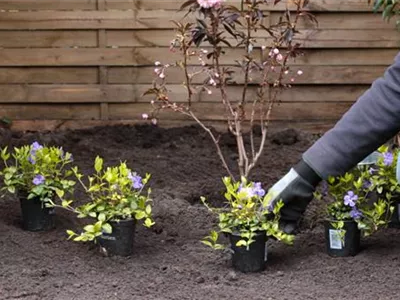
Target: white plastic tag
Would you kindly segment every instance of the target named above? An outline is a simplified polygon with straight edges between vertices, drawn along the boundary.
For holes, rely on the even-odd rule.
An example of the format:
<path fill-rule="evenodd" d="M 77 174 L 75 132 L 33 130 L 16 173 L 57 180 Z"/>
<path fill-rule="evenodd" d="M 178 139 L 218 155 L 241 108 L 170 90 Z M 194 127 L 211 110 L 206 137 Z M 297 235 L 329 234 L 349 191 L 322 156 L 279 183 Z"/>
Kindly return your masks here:
<path fill-rule="evenodd" d="M 267 261 L 268 253 L 268 247 L 266 242 L 265 247 L 265 252 L 264 261 L 266 262 Z"/>
<path fill-rule="evenodd" d="M 329 229 L 329 233 L 330 247 L 332 249 L 341 250 L 344 245 L 343 245 L 341 237 L 340 230 Z"/>

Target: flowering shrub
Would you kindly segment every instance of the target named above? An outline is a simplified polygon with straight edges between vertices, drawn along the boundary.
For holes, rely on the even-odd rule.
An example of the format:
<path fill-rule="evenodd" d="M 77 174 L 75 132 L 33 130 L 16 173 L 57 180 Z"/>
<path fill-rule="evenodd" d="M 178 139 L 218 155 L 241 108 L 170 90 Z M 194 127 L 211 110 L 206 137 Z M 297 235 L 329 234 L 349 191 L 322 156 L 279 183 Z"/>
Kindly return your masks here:
<path fill-rule="evenodd" d="M 69 237 L 76 241 L 92 241 L 104 232 L 108 233 L 112 233 L 112 228 L 109 222 L 129 219 L 144 220 L 144 226 L 151 227 L 154 223 L 151 218 L 152 209 L 150 203 L 150 189 L 148 189 L 146 194 L 143 194 L 145 185 L 151 177 L 148 173 L 144 179 L 127 167 L 126 163 L 122 163 L 118 166 L 113 167 L 103 168 L 103 158 L 96 157 L 94 166 L 95 172 L 92 176 L 88 176 L 88 185 L 84 184 L 82 180 L 83 175 L 79 173 L 77 168 L 72 169 L 75 175 L 89 197 L 91 201 L 76 208 L 72 207 L 72 200 L 63 200 L 61 206 L 66 209 L 78 214 L 78 218 L 92 217 L 96 220 L 94 224 L 87 225 L 83 228 L 83 232 L 78 234 L 71 230 L 67 230 Z M 59 194 L 61 198 L 64 196 Z"/>
<path fill-rule="evenodd" d="M 389 147 L 384 145 L 379 148 L 377 152 L 380 154 L 375 164 L 369 168 L 368 173 L 369 171 L 370 177 L 371 189 L 377 192 L 381 197 L 389 200 L 395 195 L 400 193 L 400 185 L 396 177 L 396 172 L 398 156 L 398 150 L 390 150 Z"/>
<path fill-rule="evenodd" d="M 72 170 L 69 166 L 73 161 L 72 153 L 64 152 L 62 148 L 42 146 L 37 141 L 32 144 L 20 147 L 15 147 L 12 153 L 9 153 L 7 147 L 3 148 L 1 152 L 1 157 L 4 163 L 5 167 L 0 173 L 3 178 L 4 185 L 3 189 L 13 194 L 17 192 L 21 195 L 26 196 L 28 200 L 37 197 L 43 202 L 48 203 L 53 199 L 56 193 L 72 193 L 75 181 L 70 179 L 73 174 Z"/>
<path fill-rule="evenodd" d="M 240 234 L 241 238 L 235 245 L 249 247 L 254 241 L 254 237 L 260 232 L 265 232 L 266 236 L 271 236 L 290 245 L 293 241 L 294 237 L 281 231 L 279 227 L 279 212 L 283 205 L 281 201 L 275 205 L 273 211 L 274 217 L 270 215 L 266 205 L 270 202 L 268 198 L 265 194 L 265 190 L 261 188 L 261 183 L 247 182 L 243 177 L 241 182 L 232 182 L 231 177 L 224 177 L 223 181 L 226 187 L 225 197 L 227 201 L 226 207 L 220 208 L 214 208 L 209 205 L 203 197 L 202 199 L 203 203 L 209 210 L 217 215 L 219 222 L 217 231 L 214 230 L 201 242 L 215 249 L 222 249 L 225 247 L 218 243 L 219 233 Z"/>
<path fill-rule="evenodd" d="M 141 116 L 145 119 L 151 119 L 153 123 L 157 124 L 157 115 L 160 110 L 169 109 L 187 116 L 199 124 L 209 135 L 215 144 L 218 154 L 227 173 L 231 178 L 235 178 L 225 159 L 219 145 L 219 136 L 206 125 L 197 114 L 193 100 L 195 94 L 203 92 L 211 95 L 215 90 L 219 92 L 221 104 L 224 108 L 224 115 L 230 132 L 236 137 L 238 154 L 238 167 L 240 176 L 248 177 L 261 155 L 264 147 L 273 107 L 279 102 L 278 96 L 281 89 L 290 88 L 296 77 L 303 74 L 302 70 L 293 70 L 288 66 L 292 60 L 301 54 L 300 45 L 295 39 L 298 34 L 297 23 L 303 18 L 316 23 L 315 17 L 306 10 L 309 0 L 294 0 L 289 2 L 295 7 L 290 13 L 288 8 L 277 22 L 266 28 L 264 9 L 271 1 L 242 0 L 239 8 L 228 4 L 221 0 L 190 0 L 183 3 L 181 9 L 188 9 L 188 14 L 192 14 L 197 19 L 195 23 L 174 22 L 178 31 L 171 43 L 170 51 L 182 53 L 182 59 L 174 63 L 156 61 L 154 72 L 156 76 L 152 87 L 143 94 L 152 96 L 153 110 L 150 115 L 146 113 Z M 186 95 L 183 101 L 170 97 L 167 85 L 169 68 L 177 68 L 182 71 Z M 235 60 L 238 66 L 232 67 L 223 66 L 221 61 L 225 52 L 225 47 L 238 48 L 243 49 L 243 56 Z M 228 94 L 228 86 L 234 82 L 233 77 L 235 73 L 243 74 L 243 91 L 232 96 Z M 261 129 L 261 139 L 256 143 L 253 134 L 253 128 L 258 122 Z M 245 127 L 249 125 L 250 144 L 248 147 L 244 141 Z M 250 95 L 250 90 L 257 87 L 257 92 Z M 273 0 L 274 6 L 282 0 Z M 262 38 L 259 32 L 266 33 Z"/>
<path fill-rule="evenodd" d="M 378 195 L 374 191 L 374 184 L 372 184 L 373 179 L 369 167 L 360 166 L 360 167 L 348 172 L 342 176 L 328 178 L 328 182 L 326 186 L 326 191 L 321 195 L 316 195 L 318 199 L 329 194 L 333 199 L 327 206 L 327 213 L 329 220 L 331 220 L 332 226 L 339 230 L 343 228 L 345 221 L 354 221 L 358 224 L 358 228 L 362 231 L 364 235 L 369 235 L 383 226 L 387 225 L 394 208 L 390 206 L 390 201 L 383 197 L 375 197 Z"/>

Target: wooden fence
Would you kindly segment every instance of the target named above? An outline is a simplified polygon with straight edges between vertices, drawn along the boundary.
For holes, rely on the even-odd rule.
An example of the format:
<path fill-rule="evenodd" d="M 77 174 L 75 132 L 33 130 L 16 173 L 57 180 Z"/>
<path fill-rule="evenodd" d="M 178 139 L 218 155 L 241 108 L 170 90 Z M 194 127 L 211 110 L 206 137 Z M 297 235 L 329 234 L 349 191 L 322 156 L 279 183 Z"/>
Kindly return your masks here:
<path fill-rule="evenodd" d="M 124 122 L 139 122 L 142 113 L 150 111 L 149 99 L 142 99 L 141 94 L 150 84 L 153 78 L 154 61 L 159 60 L 166 62 L 174 59 L 174 54 L 168 51 L 169 44 L 174 35 L 171 19 L 176 19 L 182 16 L 177 10 L 183 0 L 0 0 L 0 114 L 13 120 L 15 129 L 52 129 L 62 127 L 77 127 Z M 325 130 L 331 126 L 369 86 L 372 81 L 382 75 L 397 53 L 400 43 L 400 34 L 394 29 L 394 25 L 383 22 L 379 14 L 373 14 L 366 0 L 311 0 L 309 7 L 317 16 L 320 25 L 315 29 L 304 21 L 300 27 L 307 54 L 294 63 L 305 72 L 290 89 L 282 95 L 282 103 L 272 112 L 275 126 L 293 126 L 313 130 Z M 202 120 L 219 122 L 224 119 L 217 95 L 197 94 L 194 106 Z M 180 87 L 182 75 L 172 72 L 169 78 L 174 97 L 181 100 L 185 89 Z M 160 121 L 165 125 L 182 124 L 186 119 L 175 113 L 164 113 Z M 242 51 L 239 49 L 230 49 L 222 61 L 230 66 Z M 269 22 L 273 22 L 280 16 L 284 3 L 267 12 Z M 237 77 L 237 86 L 232 86 L 230 92 L 235 95 L 240 87 L 241 79 Z M 226 0 L 232 3 L 240 3 L 240 0 Z"/>

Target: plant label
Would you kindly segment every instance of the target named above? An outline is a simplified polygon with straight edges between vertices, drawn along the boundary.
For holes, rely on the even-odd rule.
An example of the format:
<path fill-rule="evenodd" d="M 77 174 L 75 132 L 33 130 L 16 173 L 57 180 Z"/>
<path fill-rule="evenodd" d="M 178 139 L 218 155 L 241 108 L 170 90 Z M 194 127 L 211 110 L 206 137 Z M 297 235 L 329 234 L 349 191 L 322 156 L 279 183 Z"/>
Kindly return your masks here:
<path fill-rule="evenodd" d="M 342 243 L 341 233 L 340 230 L 329 229 L 329 236 L 330 244 L 330 248 L 333 249 L 341 250 L 343 246 L 344 242 Z"/>
<path fill-rule="evenodd" d="M 268 250 L 267 243 L 265 245 L 265 249 L 264 260 L 266 263 L 268 255 Z"/>

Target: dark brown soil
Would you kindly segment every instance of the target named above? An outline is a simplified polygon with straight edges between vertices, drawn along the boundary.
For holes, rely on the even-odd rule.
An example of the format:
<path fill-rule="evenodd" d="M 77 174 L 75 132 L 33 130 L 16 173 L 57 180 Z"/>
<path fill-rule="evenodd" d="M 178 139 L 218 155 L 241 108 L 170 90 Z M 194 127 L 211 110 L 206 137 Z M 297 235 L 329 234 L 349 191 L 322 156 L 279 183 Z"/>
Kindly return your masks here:
<path fill-rule="evenodd" d="M 320 215 L 321 204 L 315 203 L 310 206 L 300 233 L 293 247 L 270 241 L 267 269 L 259 274 L 243 274 L 234 272 L 230 265 L 230 258 L 228 252 L 215 252 L 198 241 L 207 234 L 214 220 L 199 202 L 200 195 L 204 195 L 217 204 L 221 199 L 221 177 L 225 174 L 208 137 L 197 127 L 166 129 L 148 126 L 120 126 L 68 132 L 38 133 L 12 133 L 2 132 L 2 145 L 21 145 L 37 140 L 43 143 L 60 145 L 74 154 L 76 162 L 85 173 L 90 172 L 94 156 L 101 155 L 110 165 L 125 159 L 132 168 L 142 174 L 151 172 L 156 226 L 151 230 L 138 226 L 135 253 L 130 258 L 104 257 L 93 244 L 74 243 L 66 240 L 65 229 L 78 226 L 73 215 L 57 210 L 57 228 L 51 232 L 37 233 L 23 231 L 20 226 L 20 209 L 18 199 L 8 196 L 0 200 L 0 299 L 169 299 L 372 299 L 397 299 L 397 289 L 400 273 L 399 251 L 400 247 L 400 230 L 387 229 L 363 241 L 364 250 L 353 258 L 331 258 L 326 254 Z M 288 142 L 274 136 L 279 145 L 268 141 L 265 153 L 258 167 L 253 174 L 253 180 L 262 181 L 267 189 L 298 160 L 301 154 L 313 142 L 314 136 L 302 133 L 293 138 L 292 130 Z M 226 134 L 222 136 L 223 148 L 233 166 L 236 157 L 234 140 Z"/>

